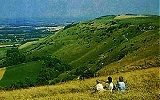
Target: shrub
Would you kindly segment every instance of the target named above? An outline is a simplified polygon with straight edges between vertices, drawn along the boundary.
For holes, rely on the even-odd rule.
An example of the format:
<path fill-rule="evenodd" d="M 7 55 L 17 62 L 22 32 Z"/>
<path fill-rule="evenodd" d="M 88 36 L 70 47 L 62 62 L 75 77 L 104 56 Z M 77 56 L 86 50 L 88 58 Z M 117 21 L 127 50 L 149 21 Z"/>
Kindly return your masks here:
<path fill-rule="evenodd" d="M 49 84 L 50 79 L 51 80 L 54 80 L 54 81 L 53 82 L 54 85 L 57 81 L 58 80 L 55 80 L 53 79 L 57 78 L 61 79 L 65 81 L 69 79 L 65 79 L 63 76 L 63 78 L 59 78 L 59 75 L 66 72 L 67 71 L 71 70 L 73 68 L 69 65 L 64 63 L 60 60 L 57 58 L 53 58 L 50 56 L 46 57 L 44 60 L 44 64 L 43 62 L 44 67 L 42 67 L 38 77 L 37 80 L 36 84 L 39 85 L 45 85 Z M 58 81 L 59 82 L 59 79 Z"/>
<path fill-rule="evenodd" d="M 15 65 L 22 63 L 26 61 L 26 57 L 23 53 L 19 51 L 17 47 L 14 47 L 8 50 L 7 51 L 5 61 L 2 63 L 6 66 Z"/>

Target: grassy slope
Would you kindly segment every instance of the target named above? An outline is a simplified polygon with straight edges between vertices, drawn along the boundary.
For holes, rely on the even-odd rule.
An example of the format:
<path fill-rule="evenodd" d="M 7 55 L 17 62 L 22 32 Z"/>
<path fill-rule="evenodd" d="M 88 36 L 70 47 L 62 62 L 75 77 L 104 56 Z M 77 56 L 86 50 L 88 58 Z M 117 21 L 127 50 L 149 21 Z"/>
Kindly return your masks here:
<path fill-rule="evenodd" d="M 102 75 L 111 74 L 124 71 L 130 71 L 138 69 L 141 69 L 149 67 L 155 67 L 158 65 L 155 63 L 159 63 L 158 59 L 159 51 L 159 46 L 158 41 L 160 40 L 156 39 L 152 39 L 146 44 L 141 43 L 143 40 L 143 38 L 138 38 L 140 37 L 144 37 L 148 39 L 152 37 L 158 37 L 158 34 L 155 34 L 158 32 L 149 32 L 151 31 L 144 33 L 139 36 L 132 39 L 131 41 L 139 40 L 137 42 L 139 46 L 143 46 L 143 48 L 141 48 L 135 51 L 134 52 L 127 55 L 123 58 L 117 62 L 114 62 L 106 66 L 99 71 L 100 74 Z M 136 39 L 137 38 L 139 39 Z"/>
<path fill-rule="evenodd" d="M 23 82 L 25 79 L 25 78 L 29 78 L 30 79 L 34 82 L 35 82 L 35 78 L 36 79 L 41 67 L 42 67 L 42 62 L 41 62 L 37 61 L 39 62 L 34 62 L 26 63 L 14 66 L 8 67 L 7 66 L 6 71 L 4 75 L 3 76 L 2 80 L 0 82 L 0 86 L 5 87 L 3 86 L 8 86 L 16 82 L 21 81 Z"/>
<path fill-rule="evenodd" d="M 147 17 L 120 19 L 116 20 L 113 15 L 110 17 L 101 17 L 101 18 L 76 24 L 69 28 L 56 33 L 50 36 L 39 40 L 39 41 L 20 47 L 22 51 L 26 52 L 27 57 L 38 56 L 44 56 L 49 54 L 60 57 L 64 61 L 71 64 L 74 67 L 82 66 L 84 65 L 92 67 L 96 67 L 101 66 L 101 63 L 104 63 L 103 68 L 99 72 L 100 75 L 113 74 L 118 72 L 131 71 L 137 69 L 141 69 L 151 67 L 157 67 L 159 51 L 159 47 L 158 42 L 159 37 L 158 29 L 153 29 L 141 31 L 136 30 L 139 25 L 144 26 L 141 28 L 148 27 L 144 25 L 154 26 L 159 28 L 159 17 Z M 37 75 L 38 71 L 42 65 L 41 63 L 32 62 L 28 63 L 19 65 L 11 67 L 8 67 L 3 79 L 0 81 L 0 85 L 8 85 L 12 82 L 19 80 L 24 80 L 28 75 L 34 80 Z M 110 27 L 114 27 L 112 32 L 106 32 L 108 28 L 112 28 Z M 130 24 L 126 27 L 127 26 L 118 27 L 122 24 L 126 24 Z M 123 55 L 121 60 L 116 58 Z M 33 76 L 30 72 L 30 68 L 31 67 Z M 112 24 L 112 21 L 117 22 L 114 24 Z M 15 68 L 17 70 L 12 73 Z M 23 73 L 24 69 L 27 73 Z M 124 56 L 124 52 L 127 52 Z M 26 66 L 30 66 L 30 67 L 26 67 Z M 127 39 L 124 38 L 127 37 Z"/>
<path fill-rule="evenodd" d="M 20 49 L 26 52 L 27 52 L 28 57 L 37 56 L 44 56 L 50 54 L 54 56 L 58 56 L 60 58 L 64 61 L 71 64 L 72 66 L 76 67 L 85 65 L 90 66 L 97 66 L 97 64 L 104 63 L 104 66 L 111 63 L 111 62 L 119 60 L 118 56 L 124 56 L 123 52 L 126 52 L 126 55 L 130 55 L 134 53 L 135 52 L 140 53 L 142 52 L 136 52 L 139 50 L 143 48 L 147 50 L 149 49 L 150 51 L 154 51 L 156 52 L 152 52 L 152 59 L 154 59 L 157 55 L 157 53 L 154 48 L 149 48 L 148 46 L 152 45 L 153 43 L 156 48 L 158 37 L 157 38 L 159 29 L 148 29 L 143 31 L 137 30 L 136 30 L 138 26 L 146 27 L 150 26 L 159 27 L 158 20 L 159 22 L 159 17 L 144 17 L 121 19 L 114 19 L 114 16 L 110 17 L 104 17 L 97 19 L 89 21 L 79 23 L 65 30 L 62 30 L 51 36 L 39 41 L 38 42 L 25 47 L 25 48 Z M 146 58 L 147 54 L 146 56 L 137 56 L 138 59 L 142 59 Z M 122 24 L 129 24 L 127 23 L 131 24 L 126 27 L 127 26 L 118 27 Z M 113 28 L 112 32 L 107 32 L 108 27 L 109 28 Z M 118 22 L 115 24 L 111 24 L 111 20 L 112 21 Z M 104 59 L 101 59 L 102 55 L 105 55 Z M 128 40 L 125 39 L 127 38 Z"/>
<path fill-rule="evenodd" d="M 53 85 L 48 86 L 36 87 L 28 89 L 15 90 L 11 91 L 0 91 L 0 99 L 5 100 L 33 100 L 31 99 L 38 100 L 158 100 L 159 93 L 160 89 L 158 88 L 160 85 L 159 86 L 160 79 L 159 72 L 159 68 L 149 68 L 147 69 L 139 70 L 123 73 L 119 73 L 112 75 L 114 84 L 120 75 L 124 77 L 127 88 L 126 92 L 123 93 L 119 92 L 109 93 L 111 92 L 107 91 L 99 93 L 91 94 L 93 88 L 95 84 L 97 79 L 104 80 L 106 80 L 107 76 L 98 77 L 96 78 L 88 79 L 84 81 L 72 81 L 64 83 Z"/>

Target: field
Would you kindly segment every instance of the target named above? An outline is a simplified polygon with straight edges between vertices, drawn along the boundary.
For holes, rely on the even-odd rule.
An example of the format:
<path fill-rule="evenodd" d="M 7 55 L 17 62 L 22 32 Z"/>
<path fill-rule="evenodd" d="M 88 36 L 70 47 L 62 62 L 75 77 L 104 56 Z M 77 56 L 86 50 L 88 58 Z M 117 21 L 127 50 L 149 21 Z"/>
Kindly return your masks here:
<path fill-rule="evenodd" d="M 28 42 L 23 45 L 18 48 L 20 49 L 25 48 L 27 46 L 35 43 L 37 41 L 31 41 L 33 42 Z"/>
<path fill-rule="evenodd" d="M 4 68 L 0 68 L 0 80 L 1 80 L 6 70 L 5 66 Z"/>
<path fill-rule="evenodd" d="M 132 15 L 119 15 L 121 16 L 117 16 L 113 19 L 120 19 L 133 18 L 142 17 L 146 17 L 148 16 L 144 16 L 140 15 L 142 16 Z"/>
<path fill-rule="evenodd" d="M 25 81 L 25 78 L 29 78 L 31 81 L 35 82 L 37 77 L 38 76 L 39 72 L 42 65 L 41 64 L 42 62 L 31 62 L 31 63 L 24 63 L 25 64 L 15 65 L 15 66 L 7 67 L 7 68 L 5 68 L 6 70 L 5 73 L 4 73 L 4 68 L 1 69 L 1 73 L 0 74 L 2 75 L 4 73 L 3 78 L 0 80 L 0 85 L 1 87 L 9 86 L 9 85 L 13 84 L 19 81 L 22 81 L 22 82 Z M 3 73 L 2 73 L 2 69 L 3 69 Z"/>
<path fill-rule="evenodd" d="M 119 92 L 115 91 L 112 93 L 109 91 L 107 91 L 95 93 L 92 94 L 93 90 L 92 90 L 95 85 L 97 79 L 102 80 L 106 80 L 108 76 L 97 77 L 95 78 L 87 79 L 83 81 L 78 81 L 80 80 L 67 82 L 65 83 L 61 83 L 54 85 L 43 86 L 30 88 L 28 89 L 24 89 L 9 91 L 0 91 L 0 99 L 3 100 L 51 100 L 158 100 L 159 98 L 159 93 L 160 91 L 159 86 L 160 79 L 159 72 L 159 68 L 151 68 L 147 69 L 139 70 L 123 73 L 118 73 L 110 76 L 113 77 L 113 81 L 115 84 L 119 76 L 123 76 L 125 79 L 125 81 L 127 88 L 125 92 Z"/>

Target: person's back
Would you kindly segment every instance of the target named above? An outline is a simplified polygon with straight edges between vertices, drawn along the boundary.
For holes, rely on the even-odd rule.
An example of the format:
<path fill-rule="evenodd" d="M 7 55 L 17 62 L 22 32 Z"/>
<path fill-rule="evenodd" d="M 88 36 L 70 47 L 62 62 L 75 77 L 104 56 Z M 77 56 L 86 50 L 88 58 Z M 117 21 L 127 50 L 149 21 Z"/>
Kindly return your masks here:
<path fill-rule="evenodd" d="M 123 81 L 123 77 L 121 77 L 123 76 L 119 77 L 119 82 L 117 82 L 117 84 L 118 90 L 123 91 L 125 90 L 125 83 Z"/>
<path fill-rule="evenodd" d="M 123 82 L 118 82 L 118 88 L 120 91 L 124 91 L 125 89 L 125 83 Z"/>

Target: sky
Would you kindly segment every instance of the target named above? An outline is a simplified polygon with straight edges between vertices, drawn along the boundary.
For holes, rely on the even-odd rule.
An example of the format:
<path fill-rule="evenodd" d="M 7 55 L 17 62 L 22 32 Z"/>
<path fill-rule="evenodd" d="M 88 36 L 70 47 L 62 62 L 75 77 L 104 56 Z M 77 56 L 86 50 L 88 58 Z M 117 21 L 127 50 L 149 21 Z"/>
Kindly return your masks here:
<path fill-rule="evenodd" d="M 159 15 L 160 11 L 159 10 L 159 0 L 0 0 L 0 18 L 43 18 L 62 17 L 90 17 L 92 18 L 100 16 L 108 15 L 127 14 L 144 14 Z"/>

